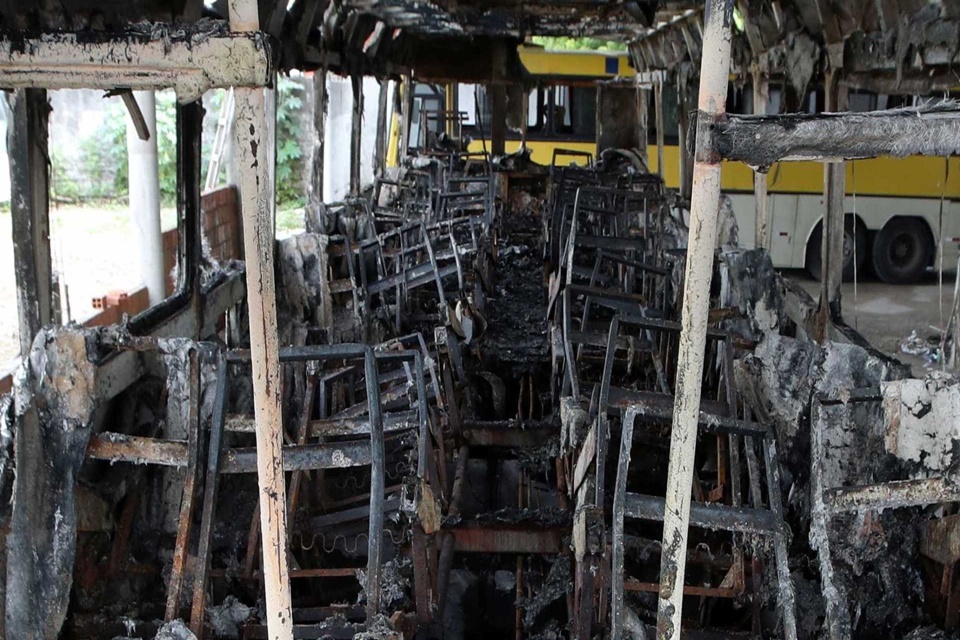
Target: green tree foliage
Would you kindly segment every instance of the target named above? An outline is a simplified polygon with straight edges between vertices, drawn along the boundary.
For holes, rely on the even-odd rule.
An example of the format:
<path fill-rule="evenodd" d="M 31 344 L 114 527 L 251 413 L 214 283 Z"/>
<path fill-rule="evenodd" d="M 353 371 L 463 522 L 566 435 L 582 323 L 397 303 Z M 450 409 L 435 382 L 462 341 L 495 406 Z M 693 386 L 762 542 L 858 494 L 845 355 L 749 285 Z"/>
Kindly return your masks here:
<path fill-rule="evenodd" d="M 567 51 L 574 50 L 597 51 L 622 52 L 626 51 L 628 47 L 623 43 L 593 38 L 580 38 L 558 37 L 534 36 L 531 41 L 537 45 L 541 46 L 548 50 Z"/>
<path fill-rule="evenodd" d="M 277 109 L 276 200 L 280 208 L 288 208 L 292 206 L 302 206 L 305 201 L 305 191 L 303 183 L 303 152 L 300 142 L 302 133 L 301 126 L 301 111 L 303 107 L 304 85 L 300 79 L 281 76 L 278 83 Z"/>
<path fill-rule="evenodd" d="M 90 199 L 119 200 L 128 196 L 128 160 L 126 134 L 127 111 L 120 98 L 111 99 L 100 125 L 94 134 L 78 142 L 80 151 L 77 166 L 70 166 L 61 149 L 51 148 L 52 188 L 54 198 L 75 201 Z M 299 79 L 281 78 L 278 88 L 277 139 L 277 201 L 283 207 L 302 204 L 304 191 L 302 183 L 303 154 L 300 142 L 301 129 L 300 112 L 303 106 L 303 84 Z M 173 206 L 176 201 L 177 174 L 176 167 L 176 96 L 171 90 L 156 93 L 157 140 L 160 195 L 163 206 Z M 223 99 L 223 90 L 207 94 L 204 104 L 208 118 L 217 119 Z M 202 168 L 206 170 L 212 148 L 212 131 L 203 137 Z M 221 173 L 226 171 L 226 163 L 221 163 Z"/>

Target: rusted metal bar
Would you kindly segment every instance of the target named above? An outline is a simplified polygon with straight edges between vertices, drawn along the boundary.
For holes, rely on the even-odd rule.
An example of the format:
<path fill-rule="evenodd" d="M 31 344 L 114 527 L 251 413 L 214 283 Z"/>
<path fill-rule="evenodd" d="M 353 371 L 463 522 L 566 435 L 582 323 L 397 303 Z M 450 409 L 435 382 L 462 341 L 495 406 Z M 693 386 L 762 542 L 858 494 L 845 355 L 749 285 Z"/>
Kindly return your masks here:
<path fill-rule="evenodd" d="M 311 370 L 309 363 L 307 366 L 305 386 L 303 398 L 303 405 L 300 411 L 296 434 L 296 446 L 305 446 L 311 434 L 310 416 L 314 405 L 317 376 L 316 372 Z M 305 479 L 303 472 L 293 472 L 288 490 L 288 522 L 294 521 L 299 498 L 300 486 Z"/>
<path fill-rule="evenodd" d="M 557 554 L 564 550 L 563 539 L 569 535 L 569 528 L 560 527 L 543 529 L 531 529 L 529 525 L 500 525 L 494 526 L 485 525 L 481 526 L 463 526 L 452 529 L 455 551 L 462 553 L 498 553 L 521 554 Z"/>
<path fill-rule="evenodd" d="M 723 598 L 735 598 L 741 595 L 741 591 L 735 588 L 715 587 L 706 587 L 691 585 L 684 585 L 683 590 L 685 596 Z M 623 591 L 637 592 L 658 593 L 660 589 L 660 583 L 643 582 L 633 579 L 629 579 L 624 582 Z"/>
<path fill-rule="evenodd" d="M 831 558 L 828 522 L 828 513 L 824 497 L 823 462 L 826 458 L 826 454 L 823 433 L 824 408 L 815 397 L 811 407 L 811 511 L 810 544 L 818 553 L 822 592 L 824 597 L 825 605 L 827 637 L 831 640 L 848 640 L 851 636 L 851 624 L 846 608 L 846 598 L 835 578 Z"/>
<path fill-rule="evenodd" d="M 179 467 L 187 467 L 190 455 L 188 442 L 167 440 L 113 433 L 99 433 L 91 436 L 86 452 L 87 458 L 115 462 L 121 462 Z"/>
<path fill-rule="evenodd" d="M 217 376 L 214 411 L 211 420 L 203 503 L 201 513 L 201 523 L 198 548 L 193 580 L 193 592 L 190 625 L 191 630 L 199 640 L 203 640 L 205 631 L 206 601 L 206 588 L 211 564 L 214 523 L 219 484 L 219 469 L 223 443 L 224 422 L 227 399 L 227 388 L 228 368 L 221 353 L 217 359 Z"/>
<path fill-rule="evenodd" d="M 829 488 L 824 491 L 824 501 L 827 512 L 832 514 L 930 505 L 960 501 L 960 487 L 948 478 L 926 478 L 922 479 L 904 480 L 855 487 Z"/>
<path fill-rule="evenodd" d="M 779 584 L 778 595 L 778 602 L 781 616 L 784 640 L 797 640 L 797 625 L 795 607 L 795 594 L 789 566 L 788 547 L 785 528 L 781 526 L 773 535 L 775 561 Z M 783 512 L 781 490 L 780 468 L 775 439 L 770 438 L 763 442 L 765 459 L 770 510 L 778 520 L 783 521 Z"/>
<path fill-rule="evenodd" d="M 463 439 L 466 444 L 475 447 L 493 447 L 512 448 L 535 447 L 545 444 L 550 438 L 556 434 L 556 426 L 552 420 L 500 420 L 492 421 L 468 420 L 463 423 Z"/>
<path fill-rule="evenodd" d="M 439 555 L 437 584 L 438 592 L 438 616 L 442 616 L 445 606 L 450 573 L 452 565 L 455 541 L 453 534 L 448 532 L 444 535 L 441 545 L 441 550 Z M 469 458 L 469 447 L 464 445 L 458 451 L 457 465 L 448 510 L 448 516 L 453 517 L 459 515 L 467 471 L 467 465 Z"/>
<path fill-rule="evenodd" d="M 351 128 L 350 163 L 350 195 L 359 196 L 361 187 L 361 153 L 363 107 L 363 77 L 355 72 L 351 77 L 351 82 L 353 101 Z"/>
<path fill-rule="evenodd" d="M 664 157 L 664 148 L 665 144 L 664 137 L 663 87 L 663 80 L 659 78 L 655 81 L 654 90 L 655 111 L 656 129 L 657 159 L 657 171 L 662 178 L 665 174 Z"/>
<path fill-rule="evenodd" d="M 773 512 L 768 510 L 701 503 L 693 503 L 690 510 L 690 526 L 713 530 L 736 531 L 761 535 L 770 535 L 780 531 L 783 525 Z M 663 498 L 645 495 L 628 493 L 626 497 L 625 515 L 637 519 L 655 521 L 663 521 L 665 512 L 665 502 Z"/>
<path fill-rule="evenodd" d="M 372 348 L 367 348 L 364 355 L 364 371 L 371 427 L 370 440 L 371 463 L 370 480 L 370 512 L 368 542 L 368 558 L 366 582 L 365 586 L 367 619 L 372 621 L 380 612 L 380 597 L 382 541 L 384 516 L 384 491 L 385 481 L 384 438 L 378 370 L 375 353 Z"/>
<path fill-rule="evenodd" d="M 690 231 L 686 259 L 676 382 L 676 398 L 671 437 L 671 452 L 668 471 L 661 565 L 661 583 L 657 624 L 659 640 L 680 640 L 684 581 L 694 459 L 698 432 L 698 419 L 705 348 L 719 204 L 721 163 L 712 151 L 711 124 L 725 113 L 731 50 L 733 19 L 733 0 L 706 0 L 699 97 L 699 113 L 690 219 Z"/>
<path fill-rule="evenodd" d="M 624 563 L 625 559 L 624 530 L 627 490 L 627 480 L 631 455 L 634 423 L 638 412 L 636 406 L 631 406 L 626 411 L 622 421 L 621 442 L 619 453 L 612 508 L 612 534 L 611 587 L 611 637 L 616 638 L 622 637 L 624 622 Z"/>
<path fill-rule="evenodd" d="M 289 640 L 293 629 L 288 567 L 287 512 L 282 450 L 282 381 L 280 373 L 275 277 L 273 208 L 274 196 L 268 150 L 273 145 L 266 119 L 266 96 L 263 82 L 258 88 L 235 88 L 236 117 L 234 130 L 240 170 L 239 192 L 245 255 L 254 405 L 257 424 L 257 460 L 266 617 L 271 640 Z M 258 6 L 256 0 L 231 0 L 228 5 L 231 31 L 250 33 L 259 31 Z"/>
<path fill-rule="evenodd" d="M 369 443 L 359 442 L 335 443 L 324 442 L 304 445 L 289 445 L 281 448 L 283 471 L 307 471 L 320 469 L 345 468 L 370 465 L 373 459 Z M 225 451 L 221 470 L 221 474 L 233 474 L 252 473 L 257 470 L 258 448 L 239 448 Z"/>
<path fill-rule="evenodd" d="M 767 190 L 767 173 L 754 170 L 755 225 L 755 248 L 769 250 L 770 244 L 770 235 Z M 769 83 L 764 67 L 759 64 L 755 64 L 752 70 L 753 112 L 765 116 L 769 94 Z"/>
<path fill-rule="evenodd" d="M 820 310 L 818 322 L 818 338 L 822 341 L 827 339 L 829 322 L 841 319 L 841 286 L 843 277 L 844 247 L 844 205 L 846 179 L 845 166 L 842 160 L 838 162 L 831 162 L 824 165 L 824 213 L 821 224 L 821 277 Z M 825 83 L 825 98 L 827 111 L 836 111 L 845 107 L 845 92 L 841 90 L 839 79 L 840 69 L 831 68 L 827 73 Z M 957 117 L 957 143 L 960 147 L 960 117 Z"/>
<path fill-rule="evenodd" d="M 389 78 L 385 78 L 379 81 L 378 107 L 376 129 L 374 153 L 374 170 L 375 178 L 381 177 L 385 171 L 386 147 L 388 123 L 388 110 Z"/>
<path fill-rule="evenodd" d="M 168 588 L 164 621 L 170 621 L 179 617 L 181 596 L 188 554 L 193 517 L 193 509 L 196 492 L 196 478 L 198 471 L 199 427 L 199 405 L 200 399 L 199 376 L 199 354 L 194 348 L 188 352 L 188 387 L 189 391 L 187 416 L 188 454 L 178 524 L 178 528 Z"/>

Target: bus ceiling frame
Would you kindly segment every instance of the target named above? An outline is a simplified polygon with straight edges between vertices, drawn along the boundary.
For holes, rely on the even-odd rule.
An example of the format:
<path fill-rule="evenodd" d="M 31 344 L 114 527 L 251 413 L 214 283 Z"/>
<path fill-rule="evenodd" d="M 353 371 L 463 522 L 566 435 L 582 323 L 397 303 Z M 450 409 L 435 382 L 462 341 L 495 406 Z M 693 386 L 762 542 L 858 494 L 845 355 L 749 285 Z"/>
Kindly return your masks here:
<path fill-rule="evenodd" d="M 740 161 L 763 170 L 780 161 L 810 161 L 827 162 L 883 156 L 902 157 L 921 155 L 942 157 L 960 153 L 960 103 L 949 102 L 936 105 L 857 113 L 790 114 L 784 115 L 728 115 L 706 123 L 703 114 L 699 114 L 697 127 L 708 126 L 711 131 L 712 153 L 725 160 Z"/>
<path fill-rule="evenodd" d="M 181 103 L 196 101 L 207 90 L 234 86 L 247 87 L 268 86 L 274 72 L 268 37 L 262 32 L 239 33 L 224 30 L 222 25 L 178 25 L 155 23 L 144 28 L 106 34 L 99 40 L 87 33 L 45 33 L 38 37 L 14 41 L 10 37 L 0 38 L 0 86 L 8 88 L 85 89 L 116 89 L 149 90 L 173 87 Z"/>

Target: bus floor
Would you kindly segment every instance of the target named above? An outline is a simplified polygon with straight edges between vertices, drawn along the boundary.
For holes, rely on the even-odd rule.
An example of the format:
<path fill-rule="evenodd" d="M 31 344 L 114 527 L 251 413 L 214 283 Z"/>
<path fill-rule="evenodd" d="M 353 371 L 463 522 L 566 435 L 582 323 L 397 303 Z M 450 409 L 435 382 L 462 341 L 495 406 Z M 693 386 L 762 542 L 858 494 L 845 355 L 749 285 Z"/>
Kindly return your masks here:
<path fill-rule="evenodd" d="M 841 293 L 843 316 L 847 323 L 858 331 L 878 350 L 909 365 L 914 375 L 920 378 L 940 365 L 934 360 L 942 327 L 947 325 L 954 302 L 953 298 L 957 273 L 953 271 L 944 271 L 941 286 L 938 271 L 929 268 L 919 282 L 907 285 L 889 285 L 870 275 L 855 283 L 843 282 Z M 783 270 L 782 275 L 797 282 L 816 299 L 821 285 L 804 270 Z"/>

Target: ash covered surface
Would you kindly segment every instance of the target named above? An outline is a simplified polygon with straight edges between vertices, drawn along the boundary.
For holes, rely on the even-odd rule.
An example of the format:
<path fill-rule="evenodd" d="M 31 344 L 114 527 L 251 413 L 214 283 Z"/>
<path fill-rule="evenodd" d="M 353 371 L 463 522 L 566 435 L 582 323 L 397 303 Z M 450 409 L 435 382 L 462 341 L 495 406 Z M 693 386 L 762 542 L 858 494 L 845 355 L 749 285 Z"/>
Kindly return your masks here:
<path fill-rule="evenodd" d="M 485 352 L 503 362 L 514 364 L 547 362 L 548 358 L 548 334 L 546 314 L 547 297 L 544 279 L 540 225 L 541 200 L 532 196 L 521 197 L 514 195 L 503 218 L 502 234 L 496 267 L 496 280 L 487 311 L 488 329 L 485 338 Z"/>

